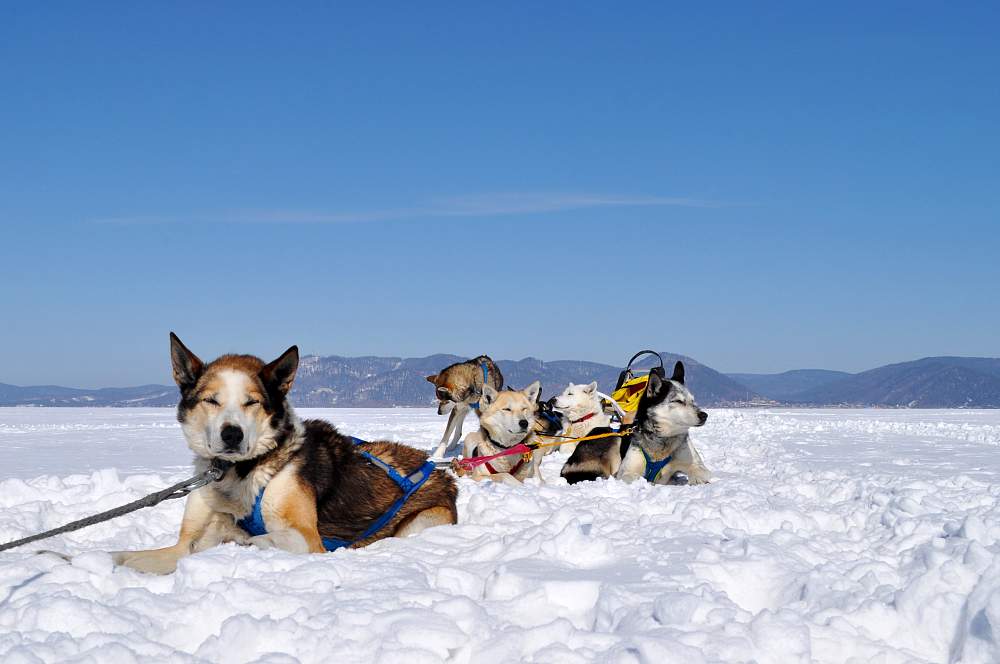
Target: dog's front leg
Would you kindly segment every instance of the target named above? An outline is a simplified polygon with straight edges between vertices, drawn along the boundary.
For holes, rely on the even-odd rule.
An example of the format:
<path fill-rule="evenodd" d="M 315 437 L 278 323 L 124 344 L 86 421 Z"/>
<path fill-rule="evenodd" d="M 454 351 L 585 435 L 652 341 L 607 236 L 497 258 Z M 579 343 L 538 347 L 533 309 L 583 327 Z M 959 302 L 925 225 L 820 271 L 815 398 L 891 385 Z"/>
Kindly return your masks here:
<path fill-rule="evenodd" d="M 266 487 L 261 506 L 261 510 L 268 533 L 250 538 L 249 542 L 262 548 L 277 548 L 293 553 L 322 553 L 326 551 L 318 530 L 318 518 L 315 494 L 311 487 L 300 479 L 295 466 L 289 466 L 277 474 Z"/>
<path fill-rule="evenodd" d="M 644 476 L 645 468 L 645 460 L 640 449 L 634 445 L 629 449 L 621 463 L 615 475 L 616 478 L 627 483 L 630 483 Z"/>
<path fill-rule="evenodd" d="M 665 469 L 661 476 L 669 479 L 677 471 L 684 473 L 688 479 L 688 483 L 692 485 L 708 483 L 713 475 L 705 466 L 701 456 L 689 438 L 685 443 L 680 446 L 674 454 L 674 461 L 668 466 L 673 467 L 668 474 Z"/>
<path fill-rule="evenodd" d="M 455 429 L 451 440 L 448 446 L 449 450 L 453 451 L 461 440 L 464 426 L 465 419 L 470 409 L 469 405 L 462 403 L 457 403 L 452 414 L 456 419 Z"/>
<path fill-rule="evenodd" d="M 142 572 L 157 574 L 167 574 L 175 571 L 179 559 L 193 552 L 193 545 L 205 532 L 207 527 L 217 514 L 209 507 L 203 492 L 207 489 L 203 488 L 193 492 L 188 496 L 177 543 L 169 547 L 159 549 L 139 551 L 118 551 L 111 554 L 115 564 L 127 566 Z"/>
<path fill-rule="evenodd" d="M 536 451 L 531 457 L 528 477 L 536 478 L 540 482 L 544 482 L 541 471 L 541 464 L 544 454 L 540 453 Z"/>
<path fill-rule="evenodd" d="M 454 403 L 451 410 L 444 434 L 438 446 L 430 456 L 433 458 L 443 458 L 446 454 L 458 441 L 461 437 L 464 420 L 470 407 L 462 403 Z"/>
<path fill-rule="evenodd" d="M 193 544 L 191 548 L 191 553 L 199 553 L 224 543 L 234 543 L 242 545 L 249 545 L 251 538 L 243 529 L 236 525 L 234 517 L 230 514 L 222 513 L 216 513 L 211 520 L 201 535 Z"/>

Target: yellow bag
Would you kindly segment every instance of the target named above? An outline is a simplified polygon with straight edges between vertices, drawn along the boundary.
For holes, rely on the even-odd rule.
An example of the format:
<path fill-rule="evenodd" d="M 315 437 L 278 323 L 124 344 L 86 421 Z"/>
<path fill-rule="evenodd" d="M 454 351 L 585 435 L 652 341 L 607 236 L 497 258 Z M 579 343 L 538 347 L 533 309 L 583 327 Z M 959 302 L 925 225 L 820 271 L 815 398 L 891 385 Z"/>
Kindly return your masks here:
<path fill-rule="evenodd" d="M 650 373 L 655 372 L 659 374 L 662 379 L 665 375 L 662 358 L 655 351 L 644 350 L 635 354 L 629 361 L 625 370 L 621 372 L 615 389 L 611 396 L 621 407 L 627 413 L 635 412 L 649 380 L 649 373 L 638 376 L 634 375 L 631 368 L 634 361 L 643 355 L 650 354 L 655 355 L 659 360 L 659 366 L 650 368 Z"/>
<path fill-rule="evenodd" d="M 639 402 L 645 389 L 649 379 L 648 374 L 626 380 L 624 384 L 612 393 L 612 397 L 621 407 L 626 412 L 633 412 L 637 410 Z"/>

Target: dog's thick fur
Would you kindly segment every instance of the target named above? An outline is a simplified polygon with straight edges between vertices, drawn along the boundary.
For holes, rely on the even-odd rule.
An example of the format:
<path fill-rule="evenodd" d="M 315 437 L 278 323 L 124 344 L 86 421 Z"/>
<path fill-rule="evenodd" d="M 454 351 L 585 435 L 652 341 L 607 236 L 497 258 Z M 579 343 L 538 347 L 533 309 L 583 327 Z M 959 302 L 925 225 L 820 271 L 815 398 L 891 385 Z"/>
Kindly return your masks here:
<path fill-rule="evenodd" d="M 626 437 L 612 437 L 579 445 L 564 465 L 560 474 L 571 484 L 582 481 L 614 476 L 628 483 L 643 476 L 645 467 L 643 448 L 654 462 L 672 455 L 672 460 L 662 469 L 654 481 L 659 484 L 669 484 L 678 472 L 683 473 L 690 484 L 708 483 L 711 475 L 689 437 L 688 429 L 704 425 L 708 415 L 698 407 L 691 393 L 684 385 L 684 365 L 677 361 L 671 379 L 665 381 L 655 374 L 651 374 L 632 425 L 633 433 Z M 610 433 L 610 429 L 600 428 L 589 433 Z"/>
<path fill-rule="evenodd" d="M 449 418 L 441 441 L 431 456 L 435 458 L 443 458 L 446 454 L 456 452 L 456 446 L 461 439 L 464 421 L 472 405 L 480 400 L 484 386 L 482 366 L 484 362 L 487 367 L 487 383 L 495 390 L 502 389 L 504 379 L 498 367 L 489 356 L 481 355 L 470 360 L 450 365 L 437 374 L 425 378 L 435 386 L 435 395 L 438 400 L 438 415 L 449 413 Z"/>
<path fill-rule="evenodd" d="M 188 497 L 177 543 L 164 549 L 113 553 L 116 563 L 153 573 L 171 573 L 181 557 L 227 542 L 278 548 L 295 553 L 324 553 L 323 536 L 352 541 L 399 498 L 401 490 L 384 471 L 366 460 L 351 441 L 323 420 L 300 420 L 286 399 L 298 366 L 298 352 L 295 345 L 270 364 L 250 355 L 225 355 L 206 365 L 171 333 L 171 353 L 174 377 L 182 393 L 177 416 L 199 472 L 205 471 L 216 457 L 233 463 L 221 480 L 196 490 Z M 381 531 L 355 545 L 360 547 L 385 537 L 411 535 L 433 525 L 457 523 L 455 482 L 444 471 L 435 471 Z M 406 474 L 414 471 L 426 461 L 425 453 L 393 442 L 371 442 L 360 447 Z M 256 496 L 263 487 L 262 512 L 268 534 L 251 537 L 235 523 L 251 512 Z"/>
<path fill-rule="evenodd" d="M 487 456 L 499 453 L 522 442 L 529 444 L 534 440 L 540 383 L 536 381 L 523 390 L 504 390 L 499 392 L 488 385 L 482 391 L 480 411 L 480 429 L 465 438 L 463 453 L 466 457 L 477 456 Z M 496 472 L 492 474 L 484 463 L 468 472 L 455 462 L 452 467 L 459 476 L 468 476 L 478 481 L 485 479 L 513 484 L 518 484 L 528 477 L 534 477 L 541 480 L 540 467 L 542 453 L 534 453 L 530 460 L 516 468 L 522 457 L 518 455 L 504 456 L 489 462 Z"/>
<path fill-rule="evenodd" d="M 553 401 L 554 408 L 564 416 L 565 423 L 562 435 L 572 438 L 583 437 L 596 428 L 606 428 L 610 426 L 611 420 L 610 414 L 604 410 L 602 399 L 598 394 L 597 383 L 593 382 L 589 384 L 576 384 L 570 383 Z M 572 453 L 577 449 L 577 443 L 568 443 L 549 449 Z"/>

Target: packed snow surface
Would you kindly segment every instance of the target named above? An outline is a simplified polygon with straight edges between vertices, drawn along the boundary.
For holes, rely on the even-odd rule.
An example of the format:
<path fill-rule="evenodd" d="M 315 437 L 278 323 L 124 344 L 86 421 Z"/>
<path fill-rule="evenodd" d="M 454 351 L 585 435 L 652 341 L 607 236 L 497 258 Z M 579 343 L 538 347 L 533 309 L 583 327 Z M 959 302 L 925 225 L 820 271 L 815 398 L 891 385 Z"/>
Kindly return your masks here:
<path fill-rule="evenodd" d="M 561 454 L 546 457 L 543 482 L 514 487 L 460 480 L 459 525 L 325 555 L 298 555 L 227 545 L 184 559 L 174 575 L 159 577 L 114 568 L 106 550 L 165 546 L 173 543 L 183 510 L 178 500 L 40 544 L 73 555 L 72 562 L 31 552 L 38 545 L 0 554 L 0 662 L 174 662 L 583 662 L 1000 662 L 1000 411 L 770 410 L 716 410 L 693 436 L 716 479 L 707 486 L 660 486 L 603 481 L 569 487 L 558 476 Z M 189 475 L 189 456 L 172 412 L 158 409 L 0 409 L 0 443 L 4 460 L 0 490 L 0 541 L 12 539 L 130 501 Z M 429 449 L 443 430 L 446 419 L 424 410 L 324 410 L 299 413 L 331 420 L 343 431 L 365 438 L 398 440 Z"/>

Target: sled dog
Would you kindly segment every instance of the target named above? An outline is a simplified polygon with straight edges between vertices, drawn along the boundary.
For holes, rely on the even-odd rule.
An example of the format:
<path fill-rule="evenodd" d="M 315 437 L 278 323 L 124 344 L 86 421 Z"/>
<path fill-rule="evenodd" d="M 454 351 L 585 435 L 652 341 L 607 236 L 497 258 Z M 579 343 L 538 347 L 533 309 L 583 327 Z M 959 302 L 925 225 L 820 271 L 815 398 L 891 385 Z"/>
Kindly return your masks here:
<path fill-rule="evenodd" d="M 684 385 L 684 365 L 677 361 L 672 377 L 665 381 L 655 374 L 651 374 L 637 411 L 630 435 L 580 444 L 562 468 L 561 474 L 570 483 L 614 476 L 628 483 L 642 477 L 653 483 L 668 484 L 677 472 L 683 473 L 690 484 L 707 483 L 712 476 L 689 437 L 688 429 L 703 426 L 709 415 L 698 407 L 691 393 Z M 591 433 L 610 433 L 611 429 L 597 429 Z"/>
<path fill-rule="evenodd" d="M 563 415 L 566 423 L 562 435 L 572 438 L 583 437 L 596 428 L 606 428 L 610 426 L 611 419 L 610 414 L 605 411 L 597 389 L 597 381 L 586 385 L 570 383 L 561 393 L 555 397 L 553 403 L 554 409 Z M 550 449 L 572 453 L 577 447 L 577 443 L 567 443 Z"/>
<path fill-rule="evenodd" d="M 530 445 L 534 439 L 534 430 L 540 384 L 536 381 L 523 390 L 504 390 L 499 392 L 489 385 L 484 386 L 480 406 L 480 429 L 466 436 L 464 447 L 465 456 L 487 456 L 499 453 L 522 442 Z M 526 457 L 519 455 L 504 456 L 478 466 L 469 472 L 455 462 L 452 466 L 456 474 L 478 480 L 486 479 L 516 484 L 529 477 L 541 478 L 539 467 L 543 455 L 537 452 Z"/>
<path fill-rule="evenodd" d="M 456 523 L 456 483 L 442 470 L 428 470 L 426 453 L 392 442 L 361 442 L 342 435 L 330 424 L 320 420 L 300 420 L 287 400 L 298 366 L 298 350 L 294 345 L 269 364 L 251 355 L 225 355 L 205 364 L 171 332 L 171 355 L 174 379 L 181 391 L 177 417 L 199 473 L 213 466 L 226 468 L 222 478 L 188 495 L 178 540 L 174 545 L 156 550 L 114 552 L 115 563 L 152 573 L 172 573 L 180 558 L 229 541 L 298 553 L 317 553 L 343 546 L 363 546 L 384 537 L 410 535 L 436 525 Z M 421 468 L 421 482 L 396 512 L 396 503 L 405 495 L 404 484 L 396 481 L 372 458 L 412 479 Z M 266 534 L 250 534 L 244 524 L 253 516 Z M 392 515 L 383 526 L 372 532 L 381 517 Z"/>
<path fill-rule="evenodd" d="M 477 411 L 484 384 L 489 384 L 494 390 L 500 390 L 503 386 L 503 376 L 491 357 L 482 355 L 470 360 L 450 365 L 437 374 L 425 378 L 435 386 L 435 395 L 438 401 L 438 415 L 449 413 L 449 418 L 442 439 L 432 454 L 432 458 L 441 458 L 454 451 L 461 439 L 464 421 L 470 409 Z"/>

